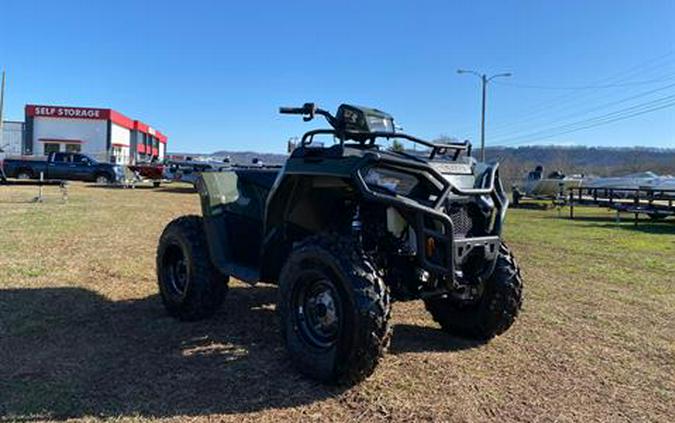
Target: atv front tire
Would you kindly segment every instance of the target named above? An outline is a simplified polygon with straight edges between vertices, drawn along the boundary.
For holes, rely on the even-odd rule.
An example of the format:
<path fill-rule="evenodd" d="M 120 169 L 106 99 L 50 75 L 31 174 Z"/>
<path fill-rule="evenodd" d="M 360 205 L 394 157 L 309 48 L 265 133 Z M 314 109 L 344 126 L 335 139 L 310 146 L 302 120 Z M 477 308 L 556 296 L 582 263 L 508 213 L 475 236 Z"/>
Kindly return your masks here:
<path fill-rule="evenodd" d="M 468 304 L 459 302 L 451 297 L 436 297 L 425 300 L 425 305 L 435 321 L 439 323 L 444 331 L 454 335 L 477 340 L 487 340 L 503 333 L 514 323 L 522 305 L 522 295 L 523 285 L 519 266 L 507 246 L 502 243 L 500 249 L 495 269 L 491 276 L 485 283 L 483 294 L 477 303 Z"/>
<path fill-rule="evenodd" d="M 208 247 L 203 225 L 202 218 L 198 216 L 184 216 L 174 220 L 168 224 L 160 238 L 156 260 L 159 289 L 163 304 L 170 315 L 181 320 L 192 321 L 209 317 L 214 314 L 221 305 L 226 295 L 229 276 L 221 274 L 211 263 L 208 253 Z"/>
<path fill-rule="evenodd" d="M 381 277 L 367 257 L 356 248 L 349 238 L 333 235 L 316 235 L 308 238 L 295 246 L 280 274 L 278 311 L 281 329 L 291 360 L 301 373 L 323 382 L 351 385 L 363 380 L 373 372 L 389 343 L 391 333 L 389 322 L 391 307 L 389 292 Z"/>

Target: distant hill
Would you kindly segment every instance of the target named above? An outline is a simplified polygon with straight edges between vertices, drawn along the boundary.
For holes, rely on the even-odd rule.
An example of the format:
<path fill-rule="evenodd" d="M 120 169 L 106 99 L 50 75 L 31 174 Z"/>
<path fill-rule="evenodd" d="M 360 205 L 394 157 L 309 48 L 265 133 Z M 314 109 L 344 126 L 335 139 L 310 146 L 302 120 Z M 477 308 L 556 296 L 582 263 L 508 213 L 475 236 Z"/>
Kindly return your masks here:
<path fill-rule="evenodd" d="M 487 160 L 496 160 L 500 162 L 501 175 L 508 186 L 521 178 L 523 174 L 538 165 L 543 165 L 546 170 L 559 170 L 567 174 L 581 174 L 603 176 L 615 176 L 649 170 L 661 175 L 675 175 L 675 149 L 642 148 L 642 147 L 629 148 L 546 146 L 530 146 L 514 148 L 487 148 L 486 153 Z M 224 150 L 205 154 L 169 153 L 194 157 L 206 157 L 219 160 L 228 155 L 233 163 L 242 164 L 250 164 L 255 157 L 267 164 L 282 164 L 287 158 L 286 154 L 267 153 L 247 151 L 241 152 Z M 474 156 L 478 154 L 478 149 L 474 147 Z"/>
<path fill-rule="evenodd" d="M 255 157 L 261 160 L 266 164 L 283 164 L 287 158 L 287 154 L 265 153 L 246 151 L 242 152 L 228 151 L 218 151 L 211 154 L 212 157 L 223 157 L 230 156 L 232 163 L 243 164 L 250 164 Z"/>
<path fill-rule="evenodd" d="M 675 149 L 640 148 L 642 147 L 628 148 L 541 146 L 532 146 L 513 148 L 486 148 L 486 160 L 499 160 L 502 178 L 508 183 L 512 183 L 520 179 L 524 173 L 541 164 L 547 171 L 559 170 L 566 174 L 580 174 L 602 176 L 617 176 L 644 171 L 652 171 L 660 175 L 675 175 Z"/>

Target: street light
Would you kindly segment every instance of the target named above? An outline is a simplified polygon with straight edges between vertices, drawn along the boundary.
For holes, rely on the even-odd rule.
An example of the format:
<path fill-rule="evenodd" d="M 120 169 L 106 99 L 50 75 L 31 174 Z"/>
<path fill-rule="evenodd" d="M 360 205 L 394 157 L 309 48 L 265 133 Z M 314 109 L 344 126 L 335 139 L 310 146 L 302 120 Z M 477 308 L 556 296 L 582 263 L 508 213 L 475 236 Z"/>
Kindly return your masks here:
<path fill-rule="evenodd" d="M 473 74 L 481 79 L 482 87 L 482 102 L 481 125 L 481 161 L 485 161 L 485 129 L 486 95 L 486 89 L 487 83 L 496 78 L 501 77 L 509 77 L 513 74 L 509 73 L 502 73 L 493 75 L 488 77 L 486 74 L 482 74 L 478 72 L 472 70 L 468 70 L 458 69 L 457 72 L 459 74 Z"/>

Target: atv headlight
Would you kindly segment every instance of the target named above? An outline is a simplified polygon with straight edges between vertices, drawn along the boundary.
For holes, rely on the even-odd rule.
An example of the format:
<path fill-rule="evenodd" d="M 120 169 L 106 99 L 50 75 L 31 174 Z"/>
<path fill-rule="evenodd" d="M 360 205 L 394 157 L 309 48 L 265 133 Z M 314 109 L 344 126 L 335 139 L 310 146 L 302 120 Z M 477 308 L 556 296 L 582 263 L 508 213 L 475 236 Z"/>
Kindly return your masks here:
<path fill-rule="evenodd" d="M 389 193 L 401 195 L 405 196 L 411 193 L 414 188 L 418 185 L 419 181 L 415 176 L 408 174 L 384 168 L 379 168 L 375 167 L 368 170 L 364 178 L 365 182 L 372 188 L 377 188 L 388 191 Z"/>

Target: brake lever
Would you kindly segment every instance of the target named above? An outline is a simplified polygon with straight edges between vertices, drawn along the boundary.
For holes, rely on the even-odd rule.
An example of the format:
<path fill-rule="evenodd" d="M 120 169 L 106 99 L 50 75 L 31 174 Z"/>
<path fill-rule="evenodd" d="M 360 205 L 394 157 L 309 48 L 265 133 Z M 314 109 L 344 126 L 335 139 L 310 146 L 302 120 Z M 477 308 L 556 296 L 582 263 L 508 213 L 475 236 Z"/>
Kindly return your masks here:
<path fill-rule="evenodd" d="M 307 122 L 313 120 L 315 116 L 316 107 L 314 103 L 306 103 L 302 106 L 305 110 L 305 114 L 308 116 L 303 116 L 303 121 Z"/>

